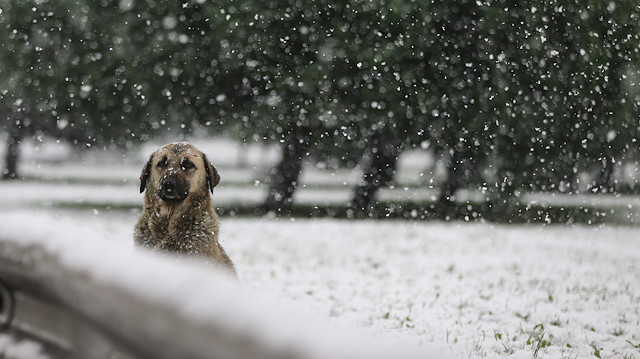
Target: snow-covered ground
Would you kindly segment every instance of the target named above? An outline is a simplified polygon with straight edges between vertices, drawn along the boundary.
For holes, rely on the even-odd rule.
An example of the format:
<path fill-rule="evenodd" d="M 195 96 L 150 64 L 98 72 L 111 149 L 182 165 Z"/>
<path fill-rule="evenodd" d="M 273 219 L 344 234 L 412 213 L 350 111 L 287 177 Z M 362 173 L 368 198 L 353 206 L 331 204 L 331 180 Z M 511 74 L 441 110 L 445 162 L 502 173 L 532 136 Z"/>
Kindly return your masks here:
<path fill-rule="evenodd" d="M 75 205 L 102 207 L 111 206 L 132 208 L 140 204 L 142 196 L 138 192 L 139 177 L 141 170 L 149 155 L 164 142 L 160 141 L 148 143 L 138 149 L 127 152 L 109 151 L 78 152 L 68 145 L 45 138 L 41 141 L 27 141 L 23 145 L 19 172 L 29 180 L 0 184 L 0 196 L 4 203 L 14 206 L 45 207 L 60 204 L 64 206 Z M 225 138 L 194 138 L 189 140 L 203 150 L 217 167 L 222 179 L 214 194 L 214 204 L 221 207 L 232 205 L 260 205 L 266 196 L 270 171 L 278 159 L 279 153 L 277 146 L 258 143 L 244 144 Z M 437 184 L 440 169 L 435 165 L 433 156 L 427 151 L 418 149 L 404 152 L 399 159 L 394 185 L 380 190 L 377 199 L 385 201 L 414 202 L 434 202 L 438 196 Z M 346 204 L 352 197 L 353 189 L 362 178 L 362 168 L 346 169 L 330 169 L 320 168 L 310 162 L 305 162 L 299 182 L 299 187 L 294 196 L 294 203 L 322 205 Z M 636 223 L 640 221 L 640 197 L 628 195 L 596 195 L 586 192 L 572 195 L 552 193 L 524 193 L 519 200 L 534 205 L 559 207 L 563 206 L 607 209 L 610 218 L 617 222 Z M 456 196 L 460 202 L 481 202 L 485 196 L 478 192 L 464 190 Z M 0 145 L 0 157 L 5 149 Z"/>
<path fill-rule="evenodd" d="M 344 326 L 363 327 L 376 334 L 414 343 L 433 343 L 454 358 L 615 358 L 640 359 L 640 227 L 502 225 L 434 222 L 317 220 L 223 218 L 221 240 L 237 267 L 243 286 L 299 303 Z M 135 207 L 143 203 L 136 178 L 154 144 L 122 159 L 81 157 L 58 146 L 43 143 L 42 148 L 26 146 L 22 171 L 32 180 L 0 183 L 0 215 L 19 210 L 56 217 L 66 226 L 92 229 L 110 240 L 129 244 L 138 210 L 108 211 L 108 205 Z M 222 152 L 204 148 L 224 178 L 215 191 L 213 203 L 220 206 L 232 203 L 260 204 L 267 188 L 262 184 L 269 168 L 277 158 L 272 148 L 246 149 L 228 142 Z M 326 171 L 308 165 L 302 177 L 302 188 L 296 195 L 297 201 L 312 203 L 339 203 L 348 201 L 352 187 L 359 179 L 359 171 Z M 400 186 L 380 193 L 383 199 L 427 200 L 436 195 L 420 175 L 429 167 L 429 158 L 414 152 L 402 160 Z M 637 215 L 638 197 L 530 195 L 529 202 L 624 208 Z M 64 210 L 49 207 L 57 203 L 97 204 L 95 208 Z M 423 183 L 423 188 L 410 187 Z"/>
<path fill-rule="evenodd" d="M 77 327 L 90 332 L 97 323 L 99 333 L 116 333 L 110 342 L 118 349 L 135 349 L 136 357 L 207 358 L 216 353 L 221 357 L 246 358 L 262 357 L 269 358 L 385 358 L 395 357 L 423 359 L 443 357 L 438 350 L 374 337 L 359 329 L 330 322 L 328 317 L 320 317 L 303 304 L 284 299 L 278 294 L 249 286 L 208 264 L 186 260 L 177 261 L 171 257 L 134 249 L 130 237 L 130 216 L 116 215 L 89 215 L 80 212 L 48 214 L 21 210 L 0 210 L 0 223 L 10 223 L 0 227 L 0 251 L 3 287 L 22 289 L 37 299 L 26 300 L 29 295 L 15 293 L 15 314 L 11 320 L 11 327 L 24 330 L 63 348 L 77 348 L 84 357 L 110 357 L 108 348 L 101 348 L 101 339 L 87 341 L 91 336 L 77 334 Z M 15 338 L 10 335 L 0 336 L 0 357 L 10 359 L 47 358 L 43 344 L 30 339 Z M 57 297 L 59 301 L 50 303 L 53 308 L 36 304 Z M 72 318 L 65 318 L 66 310 L 56 310 L 56 305 L 71 309 Z"/>
<path fill-rule="evenodd" d="M 239 272 L 246 285 L 300 301 L 341 323 L 367 327 L 378 333 L 401 337 L 419 343 L 436 343 L 456 358 L 540 357 L 551 358 L 578 358 L 596 356 L 615 358 L 640 358 L 640 229 L 625 228 L 502 226 L 468 224 L 316 220 L 279 221 L 230 219 L 223 222 L 224 244 L 237 263 Z"/>
<path fill-rule="evenodd" d="M 640 358 L 640 228 L 545 226 L 498 226 L 486 224 L 425 223 L 402 221 L 367 221 L 263 219 L 223 218 L 221 240 L 237 267 L 242 285 L 252 290 L 295 301 L 340 325 L 366 328 L 375 334 L 417 344 L 434 344 L 454 358 Z M 110 240 L 129 244 L 136 214 L 128 212 L 55 211 L 33 210 L 57 217 L 61 225 L 96 230 Z"/>
<path fill-rule="evenodd" d="M 47 161 L 34 157 L 21 165 L 21 174 L 30 179 L 26 181 L 3 182 L 0 186 L 0 197 L 4 203 L 12 206 L 47 207 L 58 204 L 65 206 L 81 205 L 85 207 L 99 207 L 111 206 L 132 208 L 141 205 L 142 196 L 139 192 L 139 177 L 144 160 L 124 160 L 119 162 L 112 160 L 100 161 L 84 158 L 79 161 Z M 294 202 L 301 204 L 329 205 L 346 204 L 351 198 L 354 188 L 361 176 L 359 169 L 321 170 L 307 163 L 301 177 L 300 185 L 294 196 Z M 222 179 L 214 194 L 214 204 L 221 207 L 233 205 L 260 205 L 266 196 L 268 187 L 266 183 L 269 167 L 262 163 L 248 161 L 246 166 L 219 166 L 218 170 Z M 618 222 L 637 223 L 640 218 L 640 197 L 628 195 L 564 194 L 524 193 L 520 200 L 534 205 L 597 208 L 614 210 Z M 411 153 L 400 170 L 398 184 L 392 187 L 380 189 L 378 200 L 408 202 L 434 202 L 438 196 L 438 190 L 426 183 L 421 183 L 419 153 Z M 481 201 L 483 196 L 479 192 L 461 191 L 458 201 Z"/>

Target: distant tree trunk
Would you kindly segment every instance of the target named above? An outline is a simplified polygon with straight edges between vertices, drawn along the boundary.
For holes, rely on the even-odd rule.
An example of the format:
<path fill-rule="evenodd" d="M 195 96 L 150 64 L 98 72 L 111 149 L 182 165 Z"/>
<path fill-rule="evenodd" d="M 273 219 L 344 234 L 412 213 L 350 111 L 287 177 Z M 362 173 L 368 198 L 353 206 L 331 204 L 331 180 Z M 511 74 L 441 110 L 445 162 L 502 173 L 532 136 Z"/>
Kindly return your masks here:
<path fill-rule="evenodd" d="M 372 210 L 372 203 L 378 190 L 382 187 L 387 186 L 391 182 L 396 171 L 397 160 L 400 152 L 393 137 L 390 133 L 383 132 L 376 135 L 372 141 L 372 153 L 365 169 L 362 181 L 355 189 L 350 207 L 358 211 L 365 212 Z"/>
<path fill-rule="evenodd" d="M 500 213 L 506 215 L 510 215 L 519 202 L 520 193 L 517 189 L 512 179 L 511 180 L 512 175 L 510 171 L 505 172 L 499 171 L 498 181 L 488 188 L 488 202 L 495 213 Z"/>
<path fill-rule="evenodd" d="M 609 156 L 604 156 L 601 161 L 602 163 L 602 167 L 595 182 L 595 187 L 597 192 L 604 193 L 609 193 L 613 191 L 612 175 L 613 175 L 615 163 L 615 159 Z"/>
<path fill-rule="evenodd" d="M 267 211 L 271 211 L 279 213 L 290 210 L 293 202 L 293 197 L 301 171 L 302 161 L 307 154 L 310 138 L 310 131 L 308 127 L 304 126 L 297 126 L 294 124 L 292 129 L 285 136 L 282 151 L 281 159 L 277 166 L 273 169 L 269 191 L 263 207 Z"/>
<path fill-rule="evenodd" d="M 15 112 L 10 115 L 8 130 L 7 147 L 5 157 L 5 166 L 2 172 L 2 179 L 14 179 L 18 177 L 17 167 L 19 156 L 19 147 L 25 135 L 24 112 Z"/>
<path fill-rule="evenodd" d="M 445 183 L 441 187 L 441 192 L 439 198 L 439 202 L 445 204 L 452 204 L 455 200 L 455 193 L 459 188 L 465 174 L 464 171 L 464 162 L 458 150 L 457 151 L 452 154 L 447 170 L 447 177 Z"/>

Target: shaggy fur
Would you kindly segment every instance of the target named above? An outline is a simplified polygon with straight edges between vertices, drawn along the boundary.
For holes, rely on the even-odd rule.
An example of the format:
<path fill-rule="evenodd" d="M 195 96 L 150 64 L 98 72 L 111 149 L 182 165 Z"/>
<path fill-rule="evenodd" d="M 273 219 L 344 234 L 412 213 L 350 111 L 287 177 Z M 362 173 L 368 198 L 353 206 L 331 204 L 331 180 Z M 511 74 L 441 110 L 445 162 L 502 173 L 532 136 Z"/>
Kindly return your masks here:
<path fill-rule="evenodd" d="M 141 193 L 146 191 L 144 198 L 144 209 L 135 227 L 134 238 L 136 246 L 187 256 L 195 257 L 218 264 L 235 274 L 235 270 L 232 262 L 218 241 L 219 225 L 218 216 L 212 205 L 209 192 L 219 183 L 220 178 L 215 168 L 201 151 L 189 143 L 182 142 L 167 144 L 154 152 L 142 171 L 140 189 Z"/>

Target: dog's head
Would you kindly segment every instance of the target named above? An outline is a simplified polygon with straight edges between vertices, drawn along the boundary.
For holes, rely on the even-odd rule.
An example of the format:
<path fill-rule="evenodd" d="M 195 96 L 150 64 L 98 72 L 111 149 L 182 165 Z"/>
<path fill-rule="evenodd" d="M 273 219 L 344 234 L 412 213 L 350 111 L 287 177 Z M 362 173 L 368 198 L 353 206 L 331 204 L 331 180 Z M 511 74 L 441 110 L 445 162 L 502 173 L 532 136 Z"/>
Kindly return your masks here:
<path fill-rule="evenodd" d="M 182 202 L 191 194 L 206 195 L 209 190 L 213 193 L 213 188 L 219 183 L 220 178 L 215 168 L 208 160 L 204 154 L 194 146 L 185 142 L 167 144 L 154 152 L 144 167 L 140 179 L 140 192 L 154 190 L 163 201 L 174 203 Z"/>

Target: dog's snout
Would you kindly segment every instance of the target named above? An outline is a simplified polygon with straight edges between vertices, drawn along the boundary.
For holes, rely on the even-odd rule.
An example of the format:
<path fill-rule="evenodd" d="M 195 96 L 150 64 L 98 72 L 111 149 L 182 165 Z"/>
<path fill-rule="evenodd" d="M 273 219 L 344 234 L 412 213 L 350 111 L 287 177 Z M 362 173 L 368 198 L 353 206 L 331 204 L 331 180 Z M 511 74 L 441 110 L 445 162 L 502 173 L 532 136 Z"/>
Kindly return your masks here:
<path fill-rule="evenodd" d="M 164 190 L 168 192 L 175 192 L 177 188 L 177 182 L 175 178 L 171 177 L 167 177 L 162 180 L 161 185 Z"/>
<path fill-rule="evenodd" d="M 185 184 L 180 182 L 178 176 L 172 175 L 165 175 L 160 181 L 160 190 L 159 192 L 160 196 L 163 200 L 176 201 L 180 201 L 186 198 L 188 194 L 188 189 Z"/>

